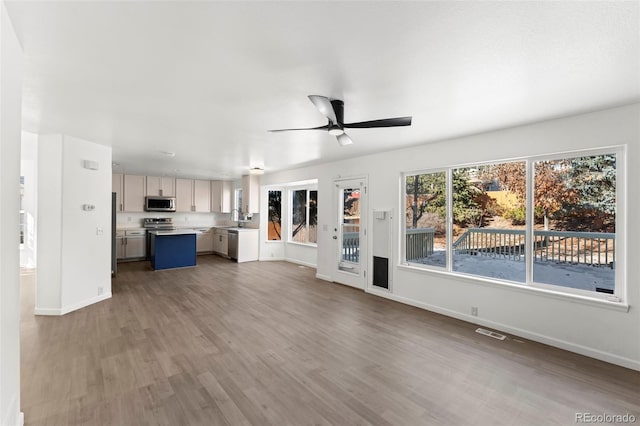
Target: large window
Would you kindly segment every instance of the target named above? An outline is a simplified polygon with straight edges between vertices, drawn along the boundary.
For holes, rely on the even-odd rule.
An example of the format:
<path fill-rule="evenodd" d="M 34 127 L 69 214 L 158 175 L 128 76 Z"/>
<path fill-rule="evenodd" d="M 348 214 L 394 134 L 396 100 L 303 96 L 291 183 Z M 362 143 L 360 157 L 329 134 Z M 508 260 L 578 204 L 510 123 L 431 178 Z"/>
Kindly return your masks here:
<path fill-rule="evenodd" d="M 541 287 L 551 286 L 556 290 L 581 294 L 622 297 L 621 285 L 616 286 L 616 263 L 621 260 L 616 250 L 617 214 L 621 201 L 617 195 L 621 170 L 616 166 L 620 163 L 621 149 L 601 152 L 532 158 L 508 162 L 482 164 L 416 173 L 407 173 L 403 176 L 405 216 L 403 263 L 415 266 Z"/>
<path fill-rule="evenodd" d="M 301 243 L 317 243 L 317 190 L 305 189 L 291 190 L 291 224 L 290 241 Z"/>

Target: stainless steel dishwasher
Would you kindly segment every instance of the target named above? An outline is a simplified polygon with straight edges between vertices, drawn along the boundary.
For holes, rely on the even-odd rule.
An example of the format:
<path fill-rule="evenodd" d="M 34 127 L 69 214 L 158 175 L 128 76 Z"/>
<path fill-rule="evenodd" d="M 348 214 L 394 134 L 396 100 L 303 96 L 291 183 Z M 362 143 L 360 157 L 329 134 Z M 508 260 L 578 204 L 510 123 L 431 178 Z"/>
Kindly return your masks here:
<path fill-rule="evenodd" d="M 238 231 L 236 230 L 229 230 L 228 233 L 228 255 L 231 259 L 236 260 L 238 259 Z"/>

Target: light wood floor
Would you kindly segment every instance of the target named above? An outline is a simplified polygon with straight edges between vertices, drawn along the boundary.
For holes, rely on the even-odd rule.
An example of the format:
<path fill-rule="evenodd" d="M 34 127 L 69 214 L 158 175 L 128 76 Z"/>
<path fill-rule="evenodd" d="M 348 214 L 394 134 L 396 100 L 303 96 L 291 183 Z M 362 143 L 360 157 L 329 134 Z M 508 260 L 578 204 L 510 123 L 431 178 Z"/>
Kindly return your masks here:
<path fill-rule="evenodd" d="M 575 424 L 575 412 L 635 415 L 640 420 L 640 373 L 532 342 L 509 339 L 502 342 L 476 334 L 473 325 L 366 294 L 362 291 L 314 279 L 315 270 L 281 262 L 234 263 L 214 256 L 202 256 L 194 269 L 153 272 L 142 262 L 120 265 L 118 277 L 113 281 L 113 298 L 62 317 L 33 317 L 33 276 L 24 275 L 22 289 L 22 407 L 27 425 L 327 425 L 524 425 Z"/>

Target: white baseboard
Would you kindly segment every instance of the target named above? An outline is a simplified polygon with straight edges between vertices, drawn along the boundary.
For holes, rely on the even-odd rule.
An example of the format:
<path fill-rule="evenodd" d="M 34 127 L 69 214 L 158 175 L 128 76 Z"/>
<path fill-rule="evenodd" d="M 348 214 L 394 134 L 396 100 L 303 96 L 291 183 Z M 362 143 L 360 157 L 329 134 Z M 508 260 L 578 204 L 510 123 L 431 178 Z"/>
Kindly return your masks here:
<path fill-rule="evenodd" d="M 317 268 L 317 265 L 315 264 L 310 263 L 294 259 L 288 258 L 283 259 L 288 262 L 312 268 Z"/>
<path fill-rule="evenodd" d="M 98 296 L 76 303 L 72 305 L 66 306 L 61 309 L 61 314 L 63 315 L 68 313 L 85 307 L 99 302 L 105 300 L 112 298 L 112 292 L 107 292 L 109 293 L 104 293 Z"/>
<path fill-rule="evenodd" d="M 109 292 L 98 296 L 61 308 L 40 308 L 36 307 L 34 310 L 34 314 L 37 315 L 60 316 L 85 307 L 99 302 L 105 300 L 110 299 L 113 293 Z"/>
<path fill-rule="evenodd" d="M 61 309 L 59 308 L 41 308 L 35 307 L 34 310 L 34 315 L 53 316 L 58 316 L 62 315 L 61 313 Z"/>
<path fill-rule="evenodd" d="M 332 277 L 325 275 L 316 273 L 316 278 L 326 281 L 333 282 Z"/>
<path fill-rule="evenodd" d="M 261 257 L 260 256 L 259 261 L 286 261 L 286 259 L 282 257 Z"/>
<path fill-rule="evenodd" d="M 579 354 L 617 365 L 627 368 L 640 371 L 640 362 L 596 349 L 573 343 L 515 327 L 465 314 L 389 293 L 388 292 L 375 289 L 367 288 L 366 292 L 385 298 L 433 312 L 465 321 L 471 323 L 487 327 L 510 334 Z"/>
<path fill-rule="evenodd" d="M 20 426 L 24 426 L 24 414 L 25 413 L 21 412 L 19 414 L 19 420 L 18 425 Z"/>

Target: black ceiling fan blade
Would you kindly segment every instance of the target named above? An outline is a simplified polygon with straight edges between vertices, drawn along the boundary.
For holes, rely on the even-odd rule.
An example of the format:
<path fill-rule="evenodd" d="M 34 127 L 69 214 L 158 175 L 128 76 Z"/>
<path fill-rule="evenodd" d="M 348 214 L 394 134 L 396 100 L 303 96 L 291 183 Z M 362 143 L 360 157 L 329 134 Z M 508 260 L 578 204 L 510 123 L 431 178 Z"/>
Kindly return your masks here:
<path fill-rule="evenodd" d="M 332 104 L 330 99 L 326 97 L 318 95 L 309 95 L 308 97 L 310 100 L 322 114 L 326 116 L 332 123 L 338 123 L 337 118 Z"/>
<path fill-rule="evenodd" d="M 268 130 L 268 132 L 283 132 L 288 131 L 307 130 L 328 130 L 330 126 L 326 125 L 323 125 L 325 126 L 321 126 L 312 128 L 298 128 L 282 129 Z"/>
<path fill-rule="evenodd" d="M 349 145 L 353 143 L 353 142 L 349 136 L 345 133 L 342 134 L 337 136 L 338 143 L 342 146 Z"/>
<path fill-rule="evenodd" d="M 391 127 L 406 126 L 410 126 L 412 121 L 412 116 L 402 117 L 383 119 L 367 121 L 352 123 L 345 123 L 343 128 L 368 128 Z"/>

